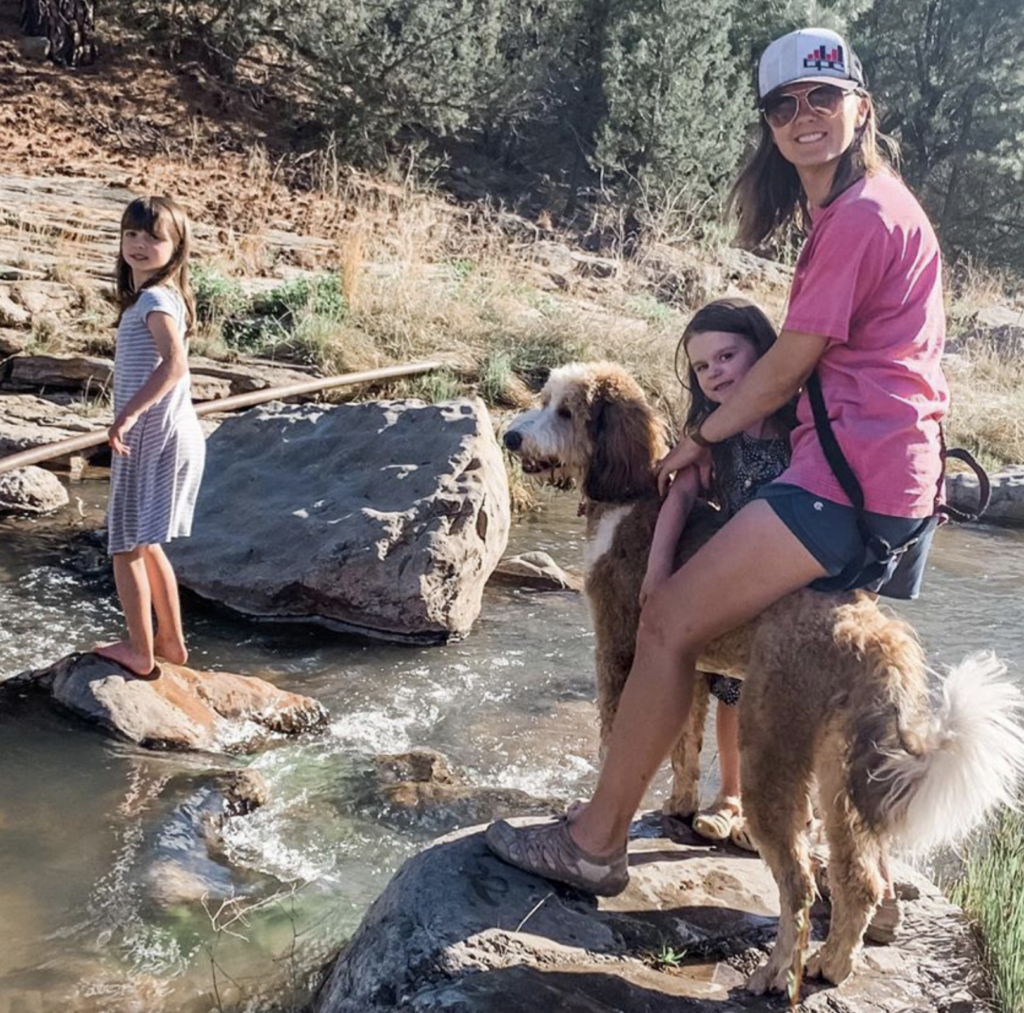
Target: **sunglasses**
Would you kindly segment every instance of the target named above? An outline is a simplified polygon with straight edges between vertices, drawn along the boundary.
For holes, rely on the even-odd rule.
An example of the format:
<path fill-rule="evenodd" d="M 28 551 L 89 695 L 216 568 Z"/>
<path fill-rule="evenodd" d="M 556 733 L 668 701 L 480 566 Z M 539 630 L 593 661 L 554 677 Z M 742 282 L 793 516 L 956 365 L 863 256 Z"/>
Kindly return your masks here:
<path fill-rule="evenodd" d="M 805 92 L 797 94 L 785 93 L 772 97 L 762 106 L 762 113 L 771 127 L 778 129 L 785 127 L 794 121 L 799 111 L 801 101 L 805 102 L 810 111 L 829 117 L 835 116 L 839 112 L 845 96 L 851 92 L 831 84 L 821 84 Z"/>

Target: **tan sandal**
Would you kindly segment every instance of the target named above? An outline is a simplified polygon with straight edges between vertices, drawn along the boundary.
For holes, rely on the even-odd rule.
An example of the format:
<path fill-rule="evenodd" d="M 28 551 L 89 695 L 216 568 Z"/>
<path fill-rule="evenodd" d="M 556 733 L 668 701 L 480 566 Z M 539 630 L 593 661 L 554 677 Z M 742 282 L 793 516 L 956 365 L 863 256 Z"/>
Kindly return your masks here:
<path fill-rule="evenodd" d="M 737 822 L 742 822 L 741 800 L 738 796 L 726 795 L 719 795 L 710 806 L 697 812 L 693 818 L 692 825 L 694 832 L 706 840 L 721 841 L 729 839 L 730 834 Z"/>
<path fill-rule="evenodd" d="M 556 822 L 515 827 L 503 820 L 490 824 L 485 833 L 485 842 L 492 853 L 510 865 L 553 881 L 560 882 L 598 896 L 615 896 L 624 890 L 629 880 L 627 852 L 625 847 L 610 856 L 593 855 L 578 846 L 569 833 L 570 820 L 563 818 Z"/>

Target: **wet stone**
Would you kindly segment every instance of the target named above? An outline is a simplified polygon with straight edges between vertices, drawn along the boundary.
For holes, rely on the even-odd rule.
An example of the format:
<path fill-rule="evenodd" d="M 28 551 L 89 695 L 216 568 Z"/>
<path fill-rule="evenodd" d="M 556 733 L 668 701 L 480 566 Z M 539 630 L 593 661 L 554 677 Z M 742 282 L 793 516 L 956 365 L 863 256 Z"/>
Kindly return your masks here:
<path fill-rule="evenodd" d="M 22 673 L 0 684 L 0 691 L 34 693 L 115 735 L 147 748 L 162 750 L 195 750 L 211 752 L 249 752 L 269 744 L 274 739 L 323 729 L 329 717 L 324 706 L 310 698 L 282 691 L 262 679 L 223 672 L 201 672 L 160 661 L 157 677 L 139 679 L 112 661 L 93 654 L 71 654 L 48 668 Z"/>
<path fill-rule="evenodd" d="M 473 785 L 464 773 L 454 768 L 438 753 L 426 749 L 402 753 L 372 756 L 356 775 L 349 789 L 347 806 L 353 811 L 396 829 L 439 833 L 517 814 L 558 815 L 564 811 L 564 802 L 549 798 L 538 798 L 518 789 Z"/>
<path fill-rule="evenodd" d="M 487 852 L 480 827 L 445 837 L 404 864 L 366 916 L 351 942 L 340 954 L 314 1005 L 314 1013 L 441 1013 L 532 1013 L 549 1010 L 603 1013 L 632 1009 L 646 1013 L 734 1013 L 783 1007 L 786 1000 L 752 996 L 743 989 L 746 977 L 765 957 L 777 927 L 778 893 L 770 872 L 760 858 L 728 847 L 679 843 L 662 835 L 658 818 L 651 813 L 634 825 L 629 885 L 618 898 L 596 899 L 509 867 Z M 904 903 L 905 927 L 892 947 L 867 947 L 854 974 L 838 988 L 805 981 L 800 1009 L 817 1013 L 904 1013 L 908 1010 L 958 1009 L 959 1013 L 982 1013 L 980 958 L 966 919 L 928 881 L 902 868 L 898 875 L 919 885 L 920 898 Z M 820 904 L 812 914 L 814 943 L 827 931 L 827 908 Z M 672 965 L 658 958 L 668 949 L 685 955 Z"/>

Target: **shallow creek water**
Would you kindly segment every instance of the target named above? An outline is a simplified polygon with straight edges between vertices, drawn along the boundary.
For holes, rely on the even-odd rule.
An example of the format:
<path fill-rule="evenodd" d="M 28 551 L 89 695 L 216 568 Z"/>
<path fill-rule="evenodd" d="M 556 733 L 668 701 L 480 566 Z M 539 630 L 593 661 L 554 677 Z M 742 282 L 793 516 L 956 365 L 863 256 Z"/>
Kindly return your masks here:
<path fill-rule="evenodd" d="M 271 802 L 249 818 L 230 820 L 221 857 L 211 860 L 196 840 L 195 825 L 208 793 L 202 774 L 217 763 L 209 759 L 151 754 L 114 742 L 71 719 L 13 700 L 0 713 L 0 1013 L 73 1008 L 80 1011 L 253 1009 L 290 1008 L 302 1003 L 306 977 L 346 939 L 399 864 L 432 835 L 391 830 L 351 804 L 352 787 L 369 755 L 423 747 L 439 750 L 480 784 L 511 786 L 568 799 L 586 794 L 594 780 L 593 641 L 584 600 L 576 594 L 487 589 L 481 618 L 466 641 L 442 647 L 398 647 L 365 643 L 317 630 L 244 621 L 186 601 L 186 621 L 194 666 L 249 673 L 322 700 L 333 713 L 329 734 L 271 750 L 250 761 L 269 781 Z M 81 501 L 56 522 L 0 521 L 0 680 L 120 633 L 120 615 L 111 588 L 63 566 L 69 522 L 96 525 L 106 488 L 103 482 L 86 482 L 72 488 Z M 923 601 L 899 608 L 915 624 L 935 663 L 952 663 L 970 650 L 993 647 L 1024 680 L 1024 533 L 977 527 L 939 532 Z M 565 567 L 582 565 L 582 528 L 570 498 L 563 495 L 514 527 L 509 551 L 547 550 Z M 238 895 L 250 909 L 242 922 L 218 901 L 183 903 L 163 895 L 169 861 L 203 876 L 217 896 Z M 705 748 L 707 792 L 714 787 L 713 749 Z"/>

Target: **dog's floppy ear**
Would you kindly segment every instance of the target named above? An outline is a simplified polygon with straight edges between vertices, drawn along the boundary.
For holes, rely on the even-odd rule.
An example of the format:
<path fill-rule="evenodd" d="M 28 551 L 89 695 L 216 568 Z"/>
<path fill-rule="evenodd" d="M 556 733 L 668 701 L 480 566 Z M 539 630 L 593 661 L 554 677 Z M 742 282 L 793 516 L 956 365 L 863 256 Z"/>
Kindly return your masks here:
<path fill-rule="evenodd" d="M 654 449 L 658 441 L 656 423 L 652 410 L 642 398 L 631 396 L 618 385 L 606 382 L 596 385 L 591 402 L 587 428 L 592 447 L 589 466 L 583 484 L 585 495 L 593 501 L 627 502 L 651 491 L 655 484 L 652 468 Z"/>

